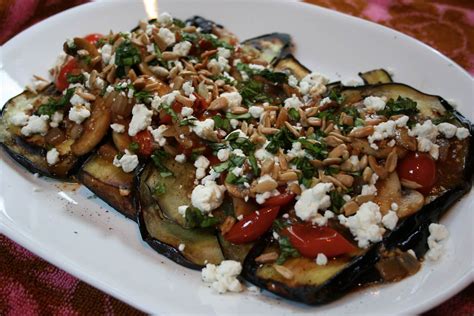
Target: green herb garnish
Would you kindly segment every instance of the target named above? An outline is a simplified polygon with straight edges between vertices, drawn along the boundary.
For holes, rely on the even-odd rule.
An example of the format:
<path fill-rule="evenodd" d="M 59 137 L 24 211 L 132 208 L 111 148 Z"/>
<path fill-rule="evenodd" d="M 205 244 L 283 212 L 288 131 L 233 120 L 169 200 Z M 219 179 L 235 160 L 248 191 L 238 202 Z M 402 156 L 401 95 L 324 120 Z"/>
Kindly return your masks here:
<path fill-rule="evenodd" d="M 58 99 L 50 98 L 46 104 L 41 105 L 38 109 L 37 113 L 41 115 L 47 115 L 51 116 L 52 115 L 57 111 L 61 109 L 70 102 L 70 100 L 74 94 L 75 90 L 76 89 L 72 88 L 66 90 L 66 94 L 65 94 Z"/>
<path fill-rule="evenodd" d="M 198 209 L 190 206 L 186 209 L 185 218 L 186 223 L 186 227 L 191 228 L 207 228 L 212 227 L 218 224 L 219 222 L 220 221 L 216 218 L 203 215 L 201 211 Z"/>
<path fill-rule="evenodd" d="M 167 168 L 164 164 L 164 163 L 168 158 L 169 160 L 169 155 L 163 150 L 156 150 L 151 156 L 151 158 L 155 166 L 160 173 L 160 176 L 164 178 L 166 177 L 173 176 L 173 172 Z"/>
<path fill-rule="evenodd" d="M 132 66 L 141 62 L 141 57 L 140 52 L 129 40 L 125 40 L 124 42 L 117 47 L 115 54 L 115 64 L 119 66 Z"/>
<path fill-rule="evenodd" d="M 380 115 L 384 115 L 387 117 L 404 114 L 402 115 L 413 116 L 419 112 L 417 108 L 417 102 L 413 101 L 412 99 L 399 96 L 396 100 L 391 99 L 387 102 L 384 110 L 376 112 Z"/>
<path fill-rule="evenodd" d="M 284 236 L 280 236 L 278 240 L 280 249 L 280 254 L 276 262 L 278 264 L 282 264 L 289 258 L 295 258 L 300 256 L 300 253 L 294 248 L 290 242 L 288 237 Z"/>

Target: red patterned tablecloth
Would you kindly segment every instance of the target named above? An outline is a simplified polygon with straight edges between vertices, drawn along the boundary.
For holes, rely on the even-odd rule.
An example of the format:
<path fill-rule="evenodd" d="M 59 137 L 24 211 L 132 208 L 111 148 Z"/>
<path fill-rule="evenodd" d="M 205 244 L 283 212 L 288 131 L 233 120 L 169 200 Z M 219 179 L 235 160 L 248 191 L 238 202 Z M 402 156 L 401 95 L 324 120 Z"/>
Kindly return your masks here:
<path fill-rule="evenodd" d="M 105 314 L 110 315 L 123 314 L 132 315 L 141 313 L 124 303 L 92 287 L 39 258 L 0 234 L 0 315 L 41 315 Z M 432 46 L 451 58 L 474 75 L 474 0 L 436 0 L 432 1 L 410 0 L 401 1 L 387 0 L 308 0 L 308 2 L 327 7 L 383 24 L 415 37 Z M 15 34 L 50 15 L 88 1 L 86 0 L 0 0 L 0 44 L 4 43 Z M 428 312 L 429 315 L 474 315 L 474 284 L 444 303 Z"/>

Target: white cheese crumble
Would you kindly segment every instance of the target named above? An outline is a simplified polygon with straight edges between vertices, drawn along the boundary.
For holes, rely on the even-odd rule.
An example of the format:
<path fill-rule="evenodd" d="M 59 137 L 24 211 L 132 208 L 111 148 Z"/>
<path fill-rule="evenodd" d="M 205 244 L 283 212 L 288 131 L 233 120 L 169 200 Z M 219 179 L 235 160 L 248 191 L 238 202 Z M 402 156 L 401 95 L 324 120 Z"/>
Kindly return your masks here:
<path fill-rule="evenodd" d="M 149 110 L 144 104 L 135 104 L 132 110 L 132 118 L 129 124 L 128 134 L 131 136 L 135 136 L 139 132 L 146 129 L 151 123 L 152 119 L 153 111 Z"/>
<path fill-rule="evenodd" d="M 54 128 L 58 127 L 59 125 L 63 120 L 64 116 L 62 112 L 57 112 L 57 111 L 52 115 L 51 119 L 50 126 Z"/>
<path fill-rule="evenodd" d="M 236 277 L 241 273 L 242 269 L 241 263 L 236 261 L 230 260 L 224 260 L 217 266 L 213 264 L 207 264 L 206 267 L 202 269 L 202 280 L 206 283 L 210 283 L 213 289 L 219 293 L 232 292 L 240 292 L 244 289 L 242 285 Z"/>
<path fill-rule="evenodd" d="M 219 96 L 226 98 L 228 103 L 228 109 L 233 109 L 231 108 L 235 107 L 241 106 L 242 101 L 242 97 L 239 92 L 225 92 L 227 93 L 223 93 Z"/>
<path fill-rule="evenodd" d="M 377 242 L 382 240 L 383 233 L 386 232 L 384 228 L 380 226 L 382 220 L 382 216 L 378 205 L 370 201 L 362 204 L 356 214 L 347 218 L 343 215 L 339 215 L 338 218 L 341 224 L 349 228 L 352 234 L 358 242 L 358 246 L 361 248 L 367 248 L 371 242 Z"/>
<path fill-rule="evenodd" d="M 90 111 L 89 110 L 86 106 L 82 105 L 76 105 L 72 107 L 71 106 L 68 117 L 69 119 L 77 124 L 80 124 L 91 115 Z"/>
<path fill-rule="evenodd" d="M 326 86 L 325 86 L 329 81 L 329 79 L 319 73 L 315 72 L 314 72 L 310 74 L 309 74 L 302 79 L 299 84 L 299 88 L 300 92 L 304 95 L 309 94 L 319 95 L 325 92 L 326 90 Z"/>
<path fill-rule="evenodd" d="M 180 154 L 175 156 L 175 161 L 180 162 L 178 163 L 182 163 L 186 162 L 186 156 L 184 154 Z"/>
<path fill-rule="evenodd" d="M 363 103 L 367 110 L 374 112 L 380 111 L 384 109 L 386 105 L 386 98 L 384 97 L 370 96 L 364 99 Z"/>
<path fill-rule="evenodd" d="M 184 251 L 185 247 L 185 244 L 181 243 L 180 245 L 179 243 L 178 249 L 180 252 Z"/>
<path fill-rule="evenodd" d="M 382 218 L 382 223 L 386 229 L 392 230 L 395 228 L 398 221 L 398 217 L 396 212 L 391 210 L 390 209 Z"/>
<path fill-rule="evenodd" d="M 158 35 L 168 47 L 172 45 L 176 42 L 175 34 L 167 28 L 166 28 L 163 27 L 159 29 L 158 34 Z"/>
<path fill-rule="evenodd" d="M 281 194 L 278 190 L 274 189 L 276 190 L 269 191 L 262 193 L 258 193 L 255 198 L 257 203 L 260 204 L 266 203 L 264 202 L 271 197 L 280 195 Z"/>
<path fill-rule="evenodd" d="M 431 120 L 427 120 L 421 124 L 417 123 L 412 129 L 408 131 L 409 136 L 416 137 L 418 145 L 418 150 L 422 152 L 429 152 L 434 159 L 438 159 L 439 153 L 439 146 L 434 143 L 439 133 L 437 126 L 433 124 Z"/>
<path fill-rule="evenodd" d="M 304 221 L 310 221 L 314 222 L 317 217 L 319 210 L 325 210 L 331 206 L 331 201 L 330 197 L 327 193 L 333 189 L 334 187 L 332 183 L 319 183 L 312 188 L 303 191 L 300 197 L 296 203 L 294 208 L 297 216 Z"/>
<path fill-rule="evenodd" d="M 192 108 L 188 107 L 183 107 L 181 110 L 181 115 L 184 117 L 188 117 L 192 116 L 193 112 L 194 112 Z"/>
<path fill-rule="evenodd" d="M 449 236 L 449 232 L 445 226 L 441 224 L 431 223 L 429 227 L 430 236 L 429 236 L 427 241 L 429 249 L 426 255 L 429 259 L 433 261 L 437 261 L 442 255 L 444 250 L 443 246 L 440 242 L 444 240 Z"/>
<path fill-rule="evenodd" d="M 23 112 L 17 112 L 9 117 L 9 121 L 12 125 L 17 126 L 24 126 L 28 124 L 28 121 L 30 116 Z"/>
<path fill-rule="evenodd" d="M 292 97 L 285 99 L 284 103 L 284 107 L 288 109 L 293 108 L 297 109 L 304 105 L 303 104 L 297 96 L 293 94 Z"/>
<path fill-rule="evenodd" d="M 217 185 L 215 181 L 207 181 L 202 185 L 198 185 L 193 189 L 191 197 L 192 205 L 197 208 L 203 213 L 209 213 L 221 205 L 223 201 L 224 197 L 225 190 L 225 186 L 221 185 Z"/>
<path fill-rule="evenodd" d="M 125 154 L 119 159 L 118 156 L 115 156 L 113 162 L 114 166 L 119 167 L 121 167 L 124 172 L 129 173 L 133 171 L 138 165 L 139 163 L 138 156 L 134 154 L 132 154 L 127 150 L 125 150 Z"/>
<path fill-rule="evenodd" d="M 206 174 L 206 169 L 209 167 L 210 163 L 210 161 L 204 156 L 202 155 L 198 157 L 194 163 L 194 165 L 196 168 L 196 179 L 199 179 L 197 180 L 204 178 Z"/>
<path fill-rule="evenodd" d="M 253 118 L 260 118 L 261 114 L 264 112 L 264 108 L 260 106 L 250 106 L 249 108 L 249 112 Z"/>
<path fill-rule="evenodd" d="M 296 88 L 298 85 L 298 80 L 295 76 L 291 75 L 288 78 L 288 85 L 291 87 Z"/>
<path fill-rule="evenodd" d="M 223 148 L 219 150 L 218 150 L 217 154 L 217 158 L 222 162 L 227 161 L 229 158 L 231 150 L 228 148 Z"/>
<path fill-rule="evenodd" d="M 155 142 L 159 144 L 159 146 L 163 147 L 166 143 L 166 139 L 163 135 L 163 133 L 169 128 L 165 125 L 161 125 L 156 129 L 152 129 L 150 126 L 148 129 L 151 133 Z"/>
<path fill-rule="evenodd" d="M 470 136 L 470 133 L 468 129 L 464 127 L 460 127 L 462 128 L 458 128 L 456 132 L 456 137 L 460 140 L 462 140 Z"/>
<path fill-rule="evenodd" d="M 45 115 L 37 116 L 38 115 L 33 115 L 29 117 L 28 122 L 26 125 L 22 127 L 21 132 L 24 136 L 30 136 L 33 134 L 40 134 L 44 136 L 47 133 L 48 129 L 48 122 L 49 116 Z"/>
<path fill-rule="evenodd" d="M 302 148 L 302 144 L 299 142 L 293 142 L 292 144 L 292 148 L 287 153 L 288 157 L 292 159 L 296 157 L 303 157 L 306 155 L 306 151 Z"/>
<path fill-rule="evenodd" d="M 183 91 L 186 96 L 190 96 L 194 91 L 194 89 L 193 85 L 191 81 L 188 81 L 184 83 L 182 87 Z"/>
<path fill-rule="evenodd" d="M 190 206 L 187 205 L 182 205 L 178 207 L 178 213 L 184 217 L 185 217 L 187 208 Z"/>
<path fill-rule="evenodd" d="M 320 266 L 323 266 L 327 264 L 328 260 L 326 256 L 322 253 L 318 253 L 317 257 L 316 258 L 316 264 Z"/>
<path fill-rule="evenodd" d="M 111 128 L 114 132 L 119 133 L 123 133 L 125 130 L 125 126 L 121 124 L 117 123 L 114 123 L 110 125 Z"/>
<path fill-rule="evenodd" d="M 173 17 L 167 12 L 163 12 L 158 16 L 157 21 L 160 25 L 169 25 L 173 23 Z"/>
<path fill-rule="evenodd" d="M 218 52 L 217 53 L 219 57 L 222 57 L 227 59 L 231 57 L 231 51 L 228 49 L 223 47 L 219 47 L 217 48 Z"/>
<path fill-rule="evenodd" d="M 213 119 L 208 118 L 203 121 L 196 121 L 194 122 L 194 126 L 192 128 L 193 132 L 198 136 L 203 139 L 210 140 L 215 140 L 217 136 L 216 132 L 214 131 L 214 127 L 215 123 Z"/>
<path fill-rule="evenodd" d="M 174 53 L 180 56 L 184 57 L 188 55 L 192 45 L 191 43 L 187 41 L 182 41 L 184 42 L 177 43 L 173 48 L 173 53 Z"/>
<path fill-rule="evenodd" d="M 108 44 L 106 44 L 101 47 L 101 53 L 102 61 L 103 61 L 105 65 L 107 65 L 111 63 L 112 55 L 112 45 Z"/>
<path fill-rule="evenodd" d="M 59 153 L 56 148 L 53 148 L 47 152 L 46 158 L 48 165 L 55 165 L 59 160 Z"/>
<path fill-rule="evenodd" d="M 444 135 L 444 137 L 448 138 L 449 139 L 455 136 L 457 131 L 457 127 L 455 125 L 448 123 L 444 122 L 437 125 L 437 127 L 439 132 Z"/>
<path fill-rule="evenodd" d="M 208 69 L 212 71 L 213 68 L 217 68 L 220 73 L 226 70 L 230 70 L 229 66 L 228 61 L 227 59 L 219 55 L 217 59 L 213 59 L 207 63 L 209 64 L 207 65 Z"/>

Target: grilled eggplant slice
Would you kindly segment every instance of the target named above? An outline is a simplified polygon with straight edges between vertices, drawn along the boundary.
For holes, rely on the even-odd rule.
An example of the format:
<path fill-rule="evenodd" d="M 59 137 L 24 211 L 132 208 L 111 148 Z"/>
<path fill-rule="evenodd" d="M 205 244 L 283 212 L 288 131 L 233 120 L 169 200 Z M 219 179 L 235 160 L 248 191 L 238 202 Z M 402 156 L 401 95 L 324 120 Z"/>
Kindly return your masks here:
<path fill-rule="evenodd" d="M 295 76 L 298 80 L 302 80 L 305 76 L 311 73 L 311 72 L 308 68 L 303 65 L 291 54 L 288 55 L 280 59 L 275 63 L 274 70 L 286 73 Z"/>
<path fill-rule="evenodd" d="M 463 141 L 453 140 L 451 142 L 453 156 L 438 165 L 439 178 L 449 178 L 436 185 L 431 192 L 433 201 L 425 205 L 413 215 L 401 220 L 395 229 L 387 233 L 381 242 L 374 244 L 367 250 L 354 256 L 330 260 L 326 266 L 317 266 L 313 261 L 303 258 L 290 258 L 283 265 L 293 273 L 292 278 L 285 278 L 270 264 L 258 264 L 255 260 L 260 254 L 277 250 L 276 242 L 269 237 L 259 241 L 246 258 L 242 273 L 245 279 L 280 296 L 310 304 L 321 304 L 333 301 L 357 286 L 372 282 L 391 281 L 383 269 L 383 258 L 387 252 L 396 253 L 413 249 L 419 258 L 428 251 L 427 240 L 429 233 L 428 226 L 434 222 L 438 222 L 441 216 L 466 193 L 471 189 L 474 169 L 474 138 L 471 136 Z M 417 106 L 422 119 L 437 119 L 449 117 L 450 123 L 468 128 L 472 136 L 474 130 L 468 120 L 455 110 L 442 97 L 425 94 L 407 85 L 395 83 L 380 84 L 355 87 L 338 87 L 348 103 L 357 102 L 370 95 L 383 96 L 390 98 L 407 97 L 417 102 Z M 417 270 L 416 265 L 410 268 Z"/>
<path fill-rule="evenodd" d="M 77 175 L 79 182 L 85 186 L 104 201 L 126 217 L 136 221 L 136 210 L 133 199 L 135 191 L 134 182 L 134 177 L 133 173 L 126 173 L 120 168 L 113 165 L 113 157 L 118 153 L 111 145 L 105 144 L 84 163 Z"/>
<path fill-rule="evenodd" d="M 285 56 L 291 53 L 293 45 L 290 35 L 283 33 L 271 33 L 246 40 L 241 43 L 241 47 L 245 55 L 255 56 L 253 58 L 264 61 L 268 63 L 273 63 Z"/>
<path fill-rule="evenodd" d="M 0 114 L 0 143 L 9 155 L 21 165 L 31 172 L 52 178 L 65 179 L 75 172 L 81 161 L 71 153 L 69 141 L 65 141 L 59 146 L 62 156 L 60 161 L 56 164 L 52 166 L 48 165 L 46 158 L 46 144 L 45 137 L 38 135 L 34 135 L 27 138 L 21 134 L 21 127 L 11 124 L 11 119 L 16 113 L 23 112 L 28 108 L 36 108 L 40 105 L 47 102 L 50 97 L 57 96 L 57 93 L 52 84 L 39 94 L 35 94 L 27 90 L 9 100 L 4 106 Z"/>
<path fill-rule="evenodd" d="M 359 75 L 363 80 L 365 84 L 370 84 L 375 85 L 373 84 L 389 83 L 393 82 L 393 81 L 390 75 L 386 70 L 382 69 L 377 69 L 369 71 L 363 73 L 359 73 Z"/>
<path fill-rule="evenodd" d="M 148 164 L 138 178 L 139 198 L 138 209 L 139 213 L 138 222 L 143 240 L 158 252 L 181 265 L 194 269 L 201 269 L 207 263 L 219 264 L 224 258 L 218 241 L 213 229 L 187 229 L 180 224 L 182 217 L 177 211 L 178 206 L 191 204 L 189 196 L 193 182 L 185 181 L 189 175 L 194 176 L 194 170 L 192 165 L 167 163 L 167 167 L 176 175 L 175 180 L 167 180 L 166 192 L 158 196 L 155 192 L 155 185 L 164 179 L 153 164 Z M 181 244 L 186 245 L 182 251 L 177 250 Z M 180 179 L 177 174 L 188 176 Z"/>

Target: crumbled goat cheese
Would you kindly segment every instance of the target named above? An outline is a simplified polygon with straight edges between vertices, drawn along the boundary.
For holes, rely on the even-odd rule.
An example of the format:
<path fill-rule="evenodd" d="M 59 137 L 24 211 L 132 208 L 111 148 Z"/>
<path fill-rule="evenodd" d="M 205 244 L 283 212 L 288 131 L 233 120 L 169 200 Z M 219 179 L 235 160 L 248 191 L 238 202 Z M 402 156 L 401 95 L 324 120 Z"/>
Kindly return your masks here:
<path fill-rule="evenodd" d="M 233 129 L 236 129 L 239 125 L 240 124 L 239 120 L 235 119 L 230 119 L 230 124 Z"/>
<path fill-rule="evenodd" d="M 302 144 L 299 142 L 295 142 L 293 143 L 292 144 L 292 148 L 287 153 L 288 157 L 292 159 L 296 157 L 303 157 L 306 155 L 306 151 L 302 148 Z"/>
<path fill-rule="evenodd" d="M 33 134 L 40 134 L 44 136 L 48 131 L 48 122 L 49 116 L 45 115 L 37 116 L 38 115 L 33 115 L 29 117 L 28 122 L 25 126 L 22 127 L 21 132 L 23 135 L 28 137 L 32 135 Z"/>
<path fill-rule="evenodd" d="M 447 123 L 444 122 L 437 125 L 438 131 L 442 134 L 447 138 L 449 139 L 455 136 L 457 131 L 457 127 L 455 125 L 448 123 Z"/>
<path fill-rule="evenodd" d="M 439 133 L 437 126 L 433 124 L 431 120 L 427 120 L 421 124 L 417 123 L 412 129 L 408 131 L 409 136 L 416 137 L 418 145 L 418 150 L 422 152 L 429 152 L 434 159 L 438 159 L 439 153 L 439 146 L 434 143 Z"/>
<path fill-rule="evenodd" d="M 320 266 L 323 266 L 327 264 L 328 260 L 326 256 L 322 253 L 318 253 L 317 257 L 316 258 L 316 264 Z"/>
<path fill-rule="evenodd" d="M 80 96 L 76 94 L 75 94 L 71 97 L 70 102 L 72 106 L 80 105 L 83 105 L 89 108 L 90 107 L 90 103 L 85 100 L 85 99 Z"/>
<path fill-rule="evenodd" d="M 243 168 L 241 167 L 235 167 L 231 172 L 236 176 L 238 177 L 242 175 L 243 173 Z"/>
<path fill-rule="evenodd" d="M 190 206 L 187 205 L 180 205 L 182 206 L 178 206 L 178 213 L 184 217 L 185 217 L 187 208 Z"/>
<path fill-rule="evenodd" d="M 69 119 L 77 124 L 80 124 L 91 115 L 90 111 L 89 110 L 86 106 L 82 105 L 76 105 L 72 107 L 71 106 L 68 117 Z"/>
<path fill-rule="evenodd" d="M 151 133 L 155 142 L 159 144 L 159 146 L 163 147 L 166 143 L 166 139 L 163 135 L 163 133 L 169 128 L 165 125 L 161 125 L 156 129 L 152 129 L 150 126 L 148 129 Z"/>
<path fill-rule="evenodd" d="M 298 81 L 296 77 L 292 75 L 291 74 L 288 78 L 288 85 L 291 87 L 296 88 L 298 85 Z"/>
<path fill-rule="evenodd" d="M 55 165 L 59 160 L 59 153 L 56 148 L 53 148 L 47 152 L 46 158 L 48 165 Z"/>
<path fill-rule="evenodd" d="M 380 111 L 384 109 L 386 104 L 386 98 L 384 97 L 370 96 L 364 99 L 363 103 L 367 110 L 374 112 Z"/>
<path fill-rule="evenodd" d="M 260 204 L 266 203 L 265 202 L 266 200 L 271 197 L 280 195 L 281 194 L 278 190 L 274 189 L 276 190 L 269 191 L 262 193 L 258 193 L 255 198 L 257 203 Z"/>
<path fill-rule="evenodd" d="M 358 246 L 361 248 L 367 248 L 371 242 L 377 242 L 382 240 L 383 233 L 386 232 L 384 228 L 380 226 L 382 220 L 382 216 L 378 205 L 372 202 L 366 202 L 360 206 L 356 214 L 347 218 L 343 215 L 339 215 L 338 218 L 341 224 L 349 228 L 352 234 L 358 242 Z"/>
<path fill-rule="evenodd" d="M 114 166 L 119 167 L 121 167 L 124 172 L 129 173 L 133 171 L 138 165 L 139 163 L 138 156 L 129 152 L 128 150 L 125 150 L 125 154 L 119 159 L 118 156 L 115 156 L 113 162 Z"/>
<path fill-rule="evenodd" d="M 178 249 L 180 252 L 184 251 L 185 247 L 185 244 L 181 243 L 180 245 L 179 243 Z"/>
<path fill-rule="evenodd" d="M 221 185 L 217 185 L 215 181 L 207 181 L 202 185 L 198 185 L 193 189 L 191 197 L 192 205 L 197 208 L 203 213 L 208 213 L 220 206 L 223 202 L 225 190 L 225 186 Z"/>
<path fill-rule="evenodd" d="M 391 202 L 391 210 L 396 211 L 400 208 L 399 207 L 397 203 L 393 202 L 392 204 Z"/>
<path fill-rule="evenodd" d="M 456 137 L 460 140 L 462 140 L 470 136 L 470 133 L 468 129 L 464 127 L 460 127 L 462 128 L 458 128 L 456 132 Z"/>
<path fill-rule="evenodd" d="M 327 193 L 333 189 L 334 187 L 332 183 L 319 183 L 312 188 L 303 191 L 300 197 L 296 203 L 294 208 L 297 216 L 304 221 L 314 221 L 317 215 L 319 210 L 325 210 L 331 206 L 331 201 L 330 197 Z"/>
<path fill-rule="evenodd" d="M 28 124 L 28 119 L 29 121 L 30 116 L 23 112 L 17 112 L 9 117 L 9 123 L 15 126 L 24 126 Z"/>
<path fill-rule="evenodd" d="M 128 134 L 131 136 L 135 136 L 139 132 L 146 129 L 151 123 L 153 114 L 153 111 L 149 110 L 144 104 L 135 104 L 132 110 L 132 118 L 129 124 Z"/>
<path fill-rule="evenodd" d="M 446 239 L 449 235 L 449 233 L 445 226 L 441 224 L 431 223 L 429 226 L 430 235 L 427 240 L 429 249 L 426 255 L 431 261 L 436 261 L 440 258 L 443 253 L 444 247 L 440 242 Z"/>
<path fill-rule="evenodd" d="M 249 112 L 253 118 L 260 118 L 261 114 L 264 112 L 264 108 L 260 106 L 250 106 L 249 108 Z"/>
<path fill-rule="evenodd" d="M 64 116 L 62 112 L 56 112 L 52 115 L 51 119 L 50 126 L 54 128 L 58 127 L 59 125 L 63 120 Z"/>
<path fill-rule="evenodd" d="M 396 212 L 390 210 L 389 212 L 382 217 L 382 223 L 386 229 L 392 230 L 395 228 L 398 221 L 398 217 Z"/>
<path fill-rule="evenodd" d="M 320 102 L 320 106 L 322 106 L 330 103 L 333 101 L 328 97 L 323 98 Z"/>
<path fill-rule="evenodd" d="M 227 59 L 231 57 L 231 51 L 229 49 L 222 47 L 217 47 L 218 51 L 217 53 L 219 57 L 222 57 Z"/>
<path fill-rule="evenodd" d="M 222 162 L 227 161 L 229 158 L 231 150 L 228 148 L 223 148 L 219 150 L 218 149 L 217 155 L 218 159 Z"/>
<path fill-rule="evenodd" d="M 158 35 L 161 39 L 167 46 L 168 47 L 172 45 L 176 42 L 175 34 L 167 28 L 162 27 L 162 28 L 159 29 L 158 34 Z"/>
<path fill-rule="evenodd" d="M 242 285 L 236 277 L 241 273 L 242 269 L 241 263 L 236 261 L 230 260 L 224 260 L 217 266 L 213 264 L 207 264 L 205 268 L 202 269 L 202 280 L 206 283 L 211 283 L 212 288 L 219 293 L 224 293 L 228 291 L 233 292 L 240 292 L 244 289 Z"/>
<path fill-rule="evenodd" d="M 108 44 L 106 44 L 101 47 L 101 56 L 103 61 L 105 65 L 107 65 L 111 63 L 112 55 L 112 45 Z"/>
<path fill-rule="evenodd" d="M 203 139 L 210 140 L 215 140 L 217 136 L 216 131 L 214 131 L 214 127 L 215 123 L 213 119 L 208 118 L 203 121 L 196 121 L 194 122 L 194 126 L 192 128 L 193 132 L 198 136 Z"/>
<path fill-rule="evenodd" d="M 228 109 L 233 109 L 231 108 L 235 107 L 241 106 L 242 101 L 242 97 L 239 92 L 225 92 L 227 93 L 223 93 L 219 96 L 226 98 L 228 103 Z"/>
<path fill-rule="evenodd" d="M 297 96 L 293 94 L 292 97 L 285 99 L 284 103 L 284 107 L 288 109 L 290 108 L 294 108 L 297 109 L 304 105 L 303 104 Z"/>
<path fill-rule="evenodd" d="M 163 97 L 155 96 L 154 97 L 151 103 L 151 106 L 154 110 L 159 111 L 161 106 L 164 104 L 166 105 L 170 105 L 174 103 L 176 96 L 180 94 L 178 91 L 174 91 L 170 93 L 162 96 Z"/>
<path fill-rule="evenodd" d="M 158 16 L 157 21 L 160 25 L 169 25 L 173 23 L 173 17 L 167 12 L 163 12 Z"/>
<path fill-rule="evenodd" d="M 188 117 L 192 116 L 193 112 L 194 112 L 192 108 L 188 107 L 183 107 L 181 110 L 181 115 L 184 117 Z"/>
<path fill-rule="evenodd" d="M 184 57 L 188 55 L 192 45 L 191 43 L 187 41 L 182 41 L 184 42 L 177 43 L 173 48 L 173 53 L 178 54 L 176 55 L 180 56 Z"/>
<path fill-rule="evenodd" d="M 186 156 L 184 154 L 180 154 L 175 156 L 175 161 L 180 162 L 178 163 L 182 163 L 186 162 Z"/>
<path fill-rule="evenodd" d="M 229 70 L 230 68 L 227 59 L 222 57 L 223 56 L 218 56 L 218 58 L 217 59 L 213 59 L 207 63 L 209 64 L 207 65 L 208 69 L 212 71 L 212 69 L 216 68 L 219 72 L 220 73 L 226 70 Z"/>
<path fill-rule="evenodd" d="M 186 96 L 190 96 L 194 91 L 194 89 L 193 85 L 191 81 L 188 81 L 184 83 L 182 87 L 183 91 Z"/>
<path fill-rule="evenodd" d="M 325 85 L 329 82 L 328 78 L 327 78 L 320 74 L 319 73 L 313 72 L 313 73 L 309 74 L 302 79 L 299 84 L 299 89 L 300 91 L 303 95 L 310 94 L 320 95 L 326 91 L 326 87 Z"/>
<path fill-rule="evenodd" d="M 125 130 L 125 126 L 121 124 L 117 123 L 114 123 L 110 125 L 111 128 L 114 132 L 119 133 L 123 133 Z"/>
<path fill-rule="evenodd" d="M 216 172 L 212 169 L 210 169 L 210 171 L 208 175 L 201 180 L 201 184 L 205 184 L 206 182 L 211 181 L 216 182 L 214 181 L 220 177 L 220 173 Z"/>
<path fill-rule="evenodd" d="M 362 196 L 369 195 L 377 195 L 377 189 L 375 185 L 369 184 L 371 185 L 363 185 L 362 187 L 361 194 Z"/>
<path fill-rule="evenodd" d="M 203 157 L 202 155 L 198 157 L 194 163 L 194 165 L 196 168 L 196 179 L 199 179 L 197 180 L 204 178 L 206 174 L 206 170 L 209 166 L 210 165 L 210 161 L 204 156 Z"/>

